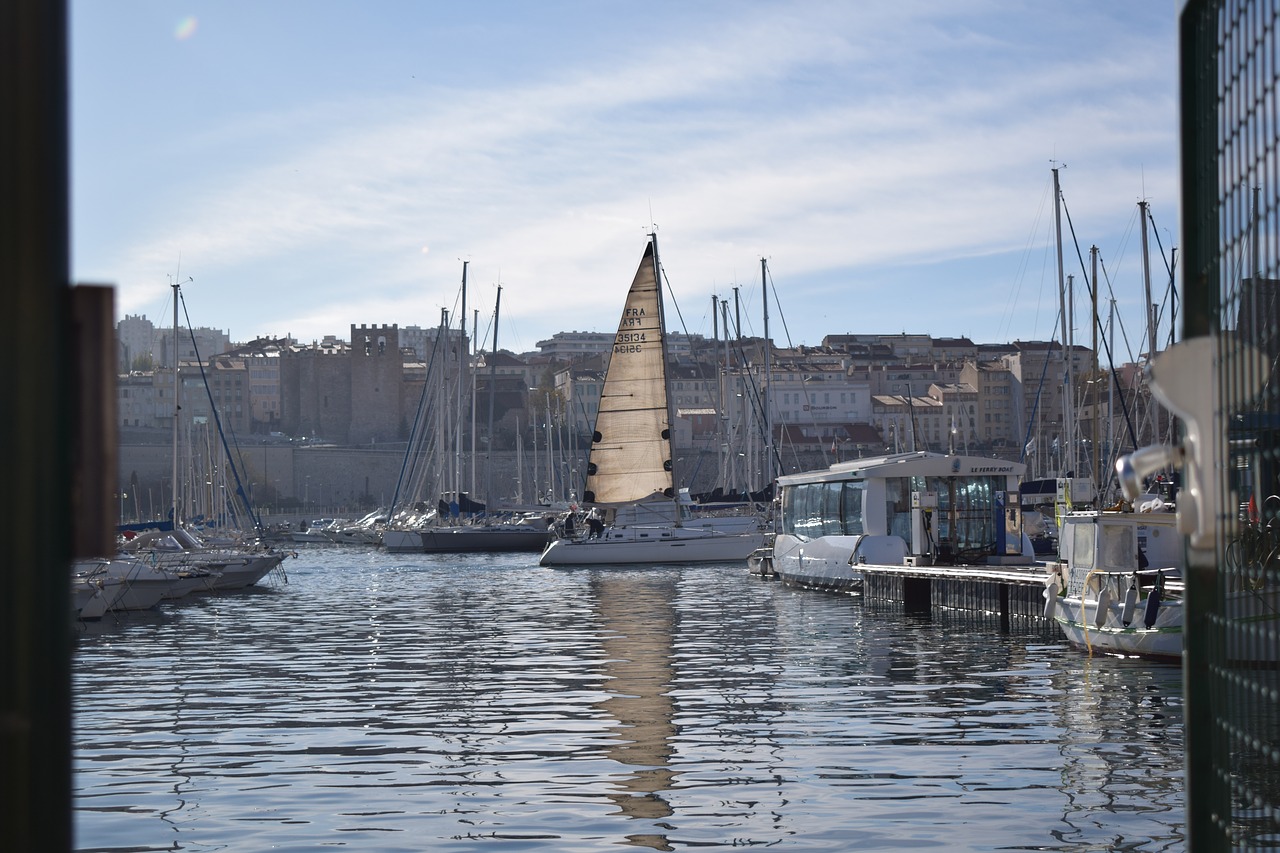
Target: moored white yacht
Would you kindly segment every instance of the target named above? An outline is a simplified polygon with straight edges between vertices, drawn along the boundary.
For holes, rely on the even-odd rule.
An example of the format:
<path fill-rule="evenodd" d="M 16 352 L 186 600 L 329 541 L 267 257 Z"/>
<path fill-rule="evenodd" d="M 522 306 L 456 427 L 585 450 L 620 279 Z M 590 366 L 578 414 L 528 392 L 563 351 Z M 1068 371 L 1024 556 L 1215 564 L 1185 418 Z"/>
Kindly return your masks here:
<path fill-rule="evenodd" d="M 164 570 L 136 559 L 118 557 L 78 560 L 73 565 L 73 579 L 99 580 L 107 585 L 116 580 L 118 586 L 115 596 L 105 609 L 122 611 L 151 609 L 157 605 L 179 579 Z"/>
<path fill-rule="evenodd" d="M 177 528 L 171 531 L 150 531 L 139 535 L 122 545 L 122 553 L 132 556 L 142 556 L 153 565 L 172 571 L 182 571 L 203 578 L 204 588 L 216 590 L 240 589 L 255 584 L 280 565 L 288 554 L 274 549 L 248 545 L 237 548 L 206 548 L 201 540 L 188 531 Z"/>
<path fill-rule="evenodd" d="M 71 608 L 73 616 L 82 621 L 92 621 L 100 619 L 109 611 L 122 591 L 124 583 L 118 578 L 96 575 L 92 576 L 78 572 L 73 564 L 71 579 Z"/>
<path fill-rule="evenodd" d="M 1125 499 L 1114 508 L 1063 516 L 1059 559 L 1051 564 L 1045 592 L 1045 615 L 1055 621 L 1071 643 L 1092 651 L 1173 659 L 1181 658 L 1184 645 L 1185 569 L 1193 552 L 1201 561 L 1215 561 L 1222 552 L 1236 571 L 1222 574 L 1234 582 L 1218 588 L 1213 608 L 1220 619 L 1244 630 L 1224 631 L 1225 647 L 1220 651 L 1226 661 L 1251 665 L 1280 663 L 1274 642 L 1248 640 L 1274 635 L 1280 624 L 1280 588 L 1275 575 L 1274 519 L 1258 518 L 1256 505 L 1245 511 L 1215 506 L 1217 483 L 1209 481 L 1228 469 L 1237 474 L 1239 467 L 1225 438 L 1231 430 L 1223 416 L 1218 378 L 1222 363 L 1233 358 L 1246 367 L 1240 372 L 1258 383 L 1249 393 L 1255 393 L 1269 374 L 1269 365 L 1260 353 L 1245 345 L 1233 350 L 1228 335 L 1218 339 L 1206 336 L 1181 341 L 1154 358 L 1147 369 L 1152 394 L 1182 421 L 1187 436 L 1179 444 L 1146 446 L 1116 461 L 1116 472 Z M 1182 467 L 1183 490 L 1175 504 L 1140 492 L 1145 480 L 1158 471 Z M 1256 443 L 1252 436 L 1239 442 L 1250 449 Z"/>

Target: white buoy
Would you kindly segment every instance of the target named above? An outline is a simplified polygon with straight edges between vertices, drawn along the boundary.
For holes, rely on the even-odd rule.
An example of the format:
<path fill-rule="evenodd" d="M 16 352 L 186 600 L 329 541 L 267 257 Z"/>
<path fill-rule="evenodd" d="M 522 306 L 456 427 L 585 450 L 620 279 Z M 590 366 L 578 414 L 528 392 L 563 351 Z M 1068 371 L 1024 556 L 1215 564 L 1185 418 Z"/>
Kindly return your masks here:
<path fill-rule="evenodd" d="M 1044 610 L 1044 617 L 1047 619 L 1055 619 L 1060 587 L 1056 579 L 1047 584 L 1044 595 L 1046 599 Z"/>
<path fill-rule="evenodd" d="M 1138 597 L 1138 591 L 1135 584 L 1132 584 L 1127 591 L 1122 607 L 1121 616 L 1121 622 L 1123 626 L 1127 627 L 1131 624 Z"/>
<path fill-rule="evenodd" d="M 1102 628 L 1105 624 L 1107 620 L 1112 597 L 1110 590 L 1105 588 L 1098 594 L 1097 605 L 1094 621 L 1095 627 Z"/>

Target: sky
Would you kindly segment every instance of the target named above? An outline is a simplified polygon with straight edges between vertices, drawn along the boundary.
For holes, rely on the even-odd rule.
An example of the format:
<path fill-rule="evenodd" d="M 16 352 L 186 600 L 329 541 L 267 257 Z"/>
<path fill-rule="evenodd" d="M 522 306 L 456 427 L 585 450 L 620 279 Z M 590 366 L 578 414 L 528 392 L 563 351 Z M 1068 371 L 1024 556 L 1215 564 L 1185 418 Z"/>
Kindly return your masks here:
<path fill-rule="evenodd" d="M 763 330 L 761 258 L 768 262 L 771 334 L 778 343 L 818 345 L 827 333 L 924 334 L 990 343 L 1057 339 L 1059 299 L 1052 180 L 1057 166 L 1062 186 L 1065 270 L 1075 279 L 1074 341 L 1089 345 L 1089 247 L 1098 246 L 1101 310 L 1120 362 L 1143 352 L 1145 285 L 1138 202 L 1149 203 L 1151 286 L 1167 336 L 1169 261 L 1178 244 L 1176 0 L 1085 0 L 1063 5 L 1024 0 L 756 1 L 472 0 L 468 2 L 301 0 L 70 0 L 73 280 L 115 286 L 117 317 L 142 314 L 163 326 L 172 322 L 172 284 L 181 283 L 183 324 L 223 329 L 237 342 L 261 337 L 348 338 L 350 325 L 438 326 L 443 307 L 457 317 L 463 262 L 467 262 L 469 326 L 476 308 L 486 349 L 498 284 L 502 287 L 498 347 L 522 352 L 558 331 L 613 331 L 649 232 L 656 227 L 668 295 L 667 328 L 712 335 L 711 296 L 732 300 L 738 286 L 744 334 Z"/>

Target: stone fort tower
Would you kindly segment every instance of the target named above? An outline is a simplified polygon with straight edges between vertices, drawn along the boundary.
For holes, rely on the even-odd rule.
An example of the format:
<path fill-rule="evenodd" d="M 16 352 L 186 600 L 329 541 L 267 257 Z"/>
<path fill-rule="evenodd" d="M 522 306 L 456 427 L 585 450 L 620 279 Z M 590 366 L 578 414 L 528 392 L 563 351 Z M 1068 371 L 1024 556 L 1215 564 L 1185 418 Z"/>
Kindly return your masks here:
<path fill-rule="evenodd" d="M 281 428 L 289 434 L 310 436 L 338 443 L 359 445 L 403 439 L 404 356 L 400 348 L 398 325 L 356 326 L 351 327 L 350 347 L 312 347 L 286 352 L 281 359 Z"/>
<path fill-rule="evenodd" d="M 350 375 L 350 400 L 351 412 L 348 439 L 349 444 L 368 444 L 372 442 L 389 442 L 399 439 L 403 430 L 404 357 L 400 347 L 398 325 L 384 326 L 351 326 Z"/>

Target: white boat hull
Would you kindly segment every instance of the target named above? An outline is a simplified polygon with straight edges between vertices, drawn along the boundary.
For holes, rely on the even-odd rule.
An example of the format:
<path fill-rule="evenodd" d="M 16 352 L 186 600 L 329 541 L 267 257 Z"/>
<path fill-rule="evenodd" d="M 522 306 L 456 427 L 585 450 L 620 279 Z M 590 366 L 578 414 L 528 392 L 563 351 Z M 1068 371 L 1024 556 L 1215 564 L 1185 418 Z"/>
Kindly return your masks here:
<path fill-rule="evenodd" d="M 384 529 L 381 533 L 380 545 L 389 553 L 419 553 L 423 551 L 422 535 L 420 530 L 416 529 L 411 530 L 401 529 Z"/>
<path fill-rule="evenodd" d="M 222 564 L 210 564 L 210 568 L 216 569 L 219 575 L 213 583 L 213 590 L 228 590 L 241 589 L 254 585 L 280 564 L 284 558 L 283 554 L 268 552 L 232 559 Z"/>
<path fill-rule="evenodd" d="M 765 541 L 763 532 L 734 534 L 708 530 L 657 527 L 651 528 L 630 527 L 623 530 L 607 530 L 603 537 L 591 539 L 556 539 L 547 546 L 540 559 L 540 565 L 548 566 L 690 564 L 745 561 Z"/>
<path fill-rule="evenodd" d="M 103 577 L 94 579 L 82 578 L 73 578 L 72 607 L 75 616 L 82 621 L 94 621 L 102 618 L 113 606 L 124 588 L 122 581 L 118 578 Z"/>
<path fill-rule="evenodd" d="M 906 543 L 897 536 L 830 535 L 804 540 L 792 535 L 780 533 L 775 536 L 772 554 L 772 570 L 786 585 L 839 592 L 855 592 L 861 589 L 863 577 L 857 555 L 866 556 L 865 562 L 876 565 L 902 565 L 906 555 Z"/>
<path fill-rule="evenodd" d="M 1129 624 L 1125 626 L 1122 601 L 1109 602 L 1100 618 L 1096 599 L 1060 595 L 1052 608 L 1052 617 L 1069 643 L 1094 652 L 1174 660 L 1181 658 L 1184 640 L 1183 603 L 1179 598 L 1161 602 L 1156 619 L 1149 629 L 1143 621 L 1147 599 L 1137 602 Z M 1266 630 L 1272 632 L 1280 628 L 1280 589 L 1235 592 L 1227 597 L 1225 611 L 1228 621 L 1253 624 L 1268 623 Z M 1227 657 L 1231 662 L 1280 663 L 1273 643 L 1258 643 L 1251 646 L 1228 647 Z"/>
<path fill-rule="evenodd" d="M 179 581 L 177 577 L 161 568 L 135 559 L 121 557 L 110 559 L 97 559 L 76 561 L 75 569 L 79 577 L 106 581 L 111 578 L 120 582 L 117 593 L 106 609 L 119 611 L 130 610 L 147 610 L 155 607 L 164 597 L 165 593 Z"/>
<path fill-rule="evenodd" d="M 1069 643 L 1094 652 L 1168 659 L 1177 659 L 1181 657 L 1183 646 L 1183 621 L 1181 600 L 1161 603 L 1159 617 L 1149 629 L 1141 621 L 1145 601 L 1135 610 L 1135 618 L 1127 627 L 1123 624 L 1120 604 L 1111 604 L 1100 628 L 1097 623 L 1097 603 L 1091 599 L 1083 601 L 1073 597 L 1059 597 L 1053 618 Z"/>

